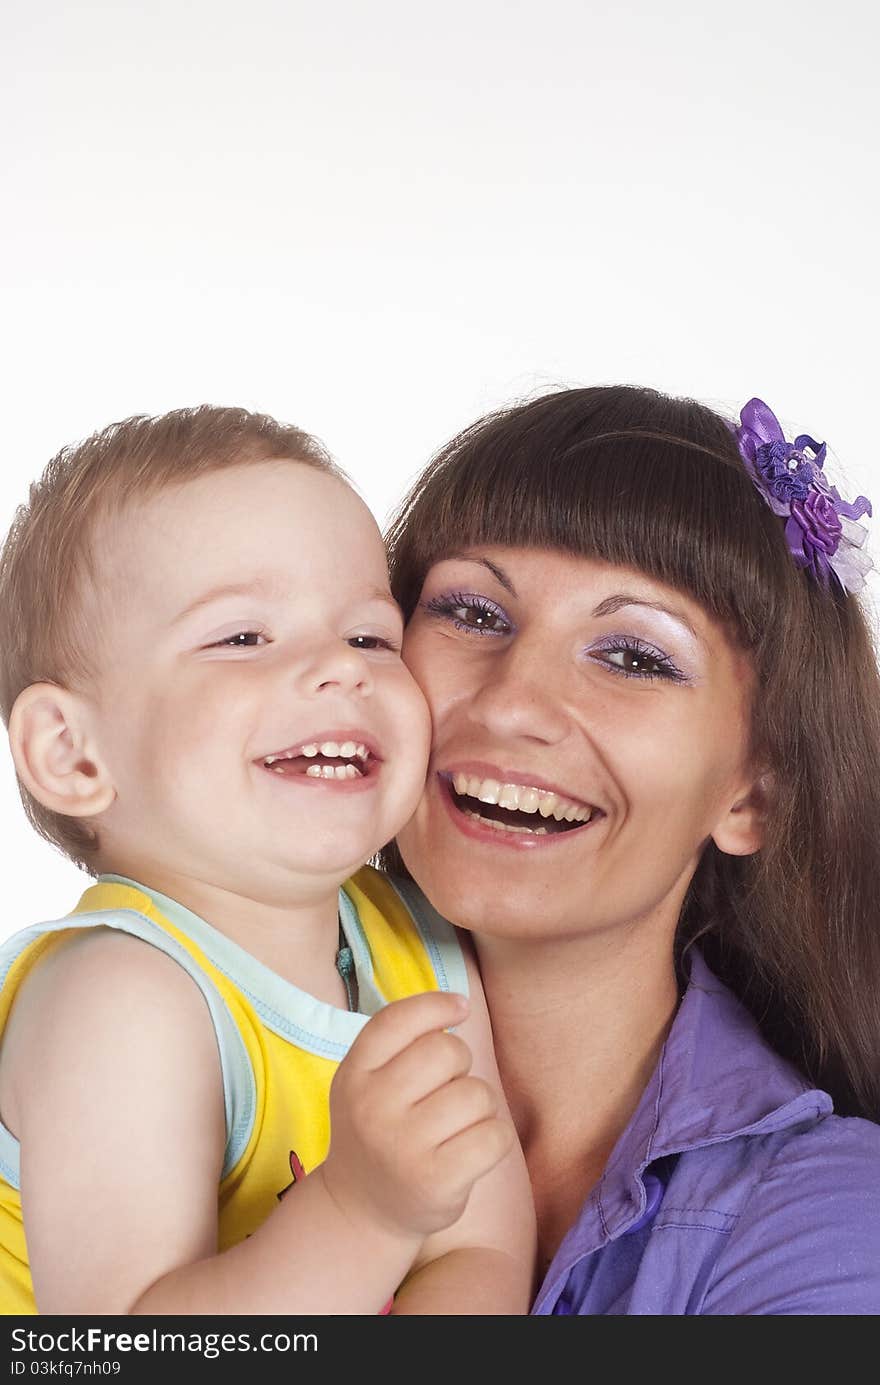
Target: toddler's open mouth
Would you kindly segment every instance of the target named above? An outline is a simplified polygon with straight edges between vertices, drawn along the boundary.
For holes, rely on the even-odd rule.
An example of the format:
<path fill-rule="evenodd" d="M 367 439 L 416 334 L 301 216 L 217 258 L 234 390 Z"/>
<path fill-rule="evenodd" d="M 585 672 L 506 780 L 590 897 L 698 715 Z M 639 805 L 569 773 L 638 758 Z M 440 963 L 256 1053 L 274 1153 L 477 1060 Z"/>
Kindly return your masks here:
<path fill-rule="evenodd" d="M 352 781 L 370 777 L 376 770 L 381 760 L 370 745 L 361 740 L 350 739 L 340 740 L 323 739 L 305 742 L 272 753 L 260 759 L 259 763 L 266 769 L 282 777 L 296 777 L 340 781 Z"/>

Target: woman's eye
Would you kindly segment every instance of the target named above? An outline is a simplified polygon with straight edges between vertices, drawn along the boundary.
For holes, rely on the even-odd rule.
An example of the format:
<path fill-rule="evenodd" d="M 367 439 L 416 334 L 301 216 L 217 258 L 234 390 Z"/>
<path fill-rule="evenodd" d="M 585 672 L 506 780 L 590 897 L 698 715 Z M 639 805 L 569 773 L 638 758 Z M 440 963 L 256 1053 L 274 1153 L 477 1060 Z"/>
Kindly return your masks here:
<path fill-rule="evenodd" d="M 233 635 L 223 638 L 210 647 L 248 648 L 256 646 L 260 640 L 265 642 L 265 637 L 261 632 L 253 631 L 240 631 Z"/>
<path fill-rule="evenodd" d="M 653 650 L 637 641 L 623 640 L 595 651 L 600 660 L 612 671 L 627 677 L 635 677 L 645 679 L 663 678 L 671 681 L 680 682 L 685 681 L 685 675 L 679 670 L 668 656 Z"/>
<path fill-rule="evenodd" d="M 400 646 L 387 638 L 379 636 L 366 634 L 359 634 L 351 637 L 347 641 L 350 646 L 366 651 L 383 650 L 388 650 L 394 653 L 400 653 Z"/>
<path fill-rule="evenodd" d="M 484 598 L 468 594 L 455 593 L 436 597 L 424 603 L 422 608 L 429 614 L 450 620 L 457 629 L 479 635 L 499 635 L 508 633 L 512 627 L 502 610 Z"/>

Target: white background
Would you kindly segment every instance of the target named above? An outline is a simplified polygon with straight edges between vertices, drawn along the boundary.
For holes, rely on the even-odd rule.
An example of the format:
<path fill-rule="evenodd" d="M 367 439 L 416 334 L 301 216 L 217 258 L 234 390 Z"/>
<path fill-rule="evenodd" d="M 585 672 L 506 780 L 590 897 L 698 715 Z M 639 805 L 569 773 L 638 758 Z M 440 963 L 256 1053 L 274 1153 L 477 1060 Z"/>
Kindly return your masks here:
<path fill-rule="evenodd" d="M 262 409 L 319 435 L 355 480 L 380 521 L 438 444 L 486 409 L 558 384 L 633 382 L 693 396 L 733 414 L 750 395 L 763 396 L 790 430 L 829 440 L 829 473 L 848 499 L 860 491 L 880 501 L 878 413 L 878 9 L 867 0 L 742 0 L 727 6 L 700 1 L 444 0 L 444 4 L 173 0 L 4 0 L 0 92 L 2 143 L 2 441 L 0 519 L 4 532 L 29 483 L 58 448 L 120 417 L 210 401 Z M 26 825 L 5 746 L 0 771 L 0 816 L 7 886 L 0 935 L 70 908 L 86 879 Z"/>

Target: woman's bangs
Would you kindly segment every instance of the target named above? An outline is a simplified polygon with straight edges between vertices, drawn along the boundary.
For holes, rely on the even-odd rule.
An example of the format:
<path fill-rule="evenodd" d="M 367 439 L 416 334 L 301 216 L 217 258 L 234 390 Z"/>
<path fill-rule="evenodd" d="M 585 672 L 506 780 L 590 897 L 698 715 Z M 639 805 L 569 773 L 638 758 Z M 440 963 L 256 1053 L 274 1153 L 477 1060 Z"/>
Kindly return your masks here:
<path fill-rule="evenodd" d="M 457 458 L 449 459 L 442 503 L 434 512 L 429 541 L 431 552 L 422 555 L 422 574 L 445 554 L 489 545 L 558 550 L 631 568 L 693 597 L 712 617 L 736 633 L 739 643 L 751 649 L 772 620 L 774 593 L 778 588 L 778 554 L 766 509 L 738 462 L 681 441 L 629 434 L 609 435 L 584 442 L 559 455 L 534 456 L 527 450 L 485 458 L 478 474 Z"/>

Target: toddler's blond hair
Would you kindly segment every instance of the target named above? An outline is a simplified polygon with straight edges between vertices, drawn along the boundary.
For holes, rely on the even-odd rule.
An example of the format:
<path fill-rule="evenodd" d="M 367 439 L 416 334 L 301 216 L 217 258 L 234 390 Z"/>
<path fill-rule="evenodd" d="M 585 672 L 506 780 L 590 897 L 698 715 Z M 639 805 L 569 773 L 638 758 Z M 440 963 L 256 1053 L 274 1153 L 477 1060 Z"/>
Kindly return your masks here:
<path fill-rule="evenodd" d="M 96 543 L 100 525 L 116 523 L 127 503 L 226 467 L 279 459 L 303 463 L 348 481 L 318 440 L 300 429 L 246 409 L 203 405 L 154 416 L 139 415 L 112 424 L 83 441 L 61 449 L 30 488 L 28 502 L 18 508 L 0 554 L 0 714 L 7 725 L 16 697 L 32 683 L 47 682 L 68 688 L 82 686 L 94 672 L 88 653 L 95 643 L 95 632 L 89 633 L 85 592 L 97 589 Z M 40 805 L 20 782 L 19 787 L 26 814 L 37 831 L 88 872 L 98 843 L 95 830 L 87 821 L 63 816 Z"/>

